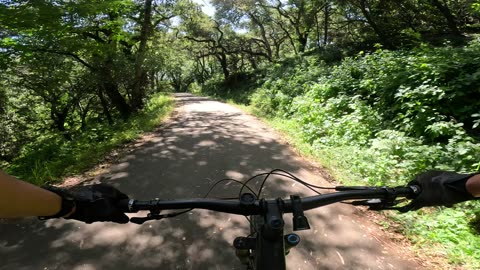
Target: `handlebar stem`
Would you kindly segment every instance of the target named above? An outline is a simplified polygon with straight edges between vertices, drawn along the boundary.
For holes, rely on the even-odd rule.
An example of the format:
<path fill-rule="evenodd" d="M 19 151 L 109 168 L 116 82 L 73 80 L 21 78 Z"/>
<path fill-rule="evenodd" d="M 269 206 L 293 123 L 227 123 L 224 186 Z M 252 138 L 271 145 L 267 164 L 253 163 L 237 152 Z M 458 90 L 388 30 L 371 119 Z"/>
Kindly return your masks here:
<path fill-rule="evenodd" d="M 278 270 L 286 269 L 285 250 L 284 236 L 283 233 L 284 225 L 283 214 L 284 202 L 280 197 L 275 200 L 260 200 L 260 207 L 266 210 L 263 215 L 264 221 L 259 230 L 257 237 L 255 252 L 257 253 L 255 257 L 256 259 L 255 263 L 256 267 L 255 269 L 280 269 Z"/>

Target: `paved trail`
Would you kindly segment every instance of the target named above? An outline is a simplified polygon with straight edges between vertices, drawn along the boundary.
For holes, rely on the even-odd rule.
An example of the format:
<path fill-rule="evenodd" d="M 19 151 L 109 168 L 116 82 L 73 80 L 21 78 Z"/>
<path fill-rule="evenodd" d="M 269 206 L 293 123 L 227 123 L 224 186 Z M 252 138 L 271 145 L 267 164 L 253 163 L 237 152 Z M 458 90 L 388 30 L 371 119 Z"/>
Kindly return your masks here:
<path fill-rule="evenodd" d="M 144 139 L 143 144 L 127 155 L 118 163 L 113 165 L 108 173 L 97 179 L 115 186 L 132 197 L 140 199 L 158 198 L 169 199 L 191 197 L 201 197 L 216 180 L 228 177 L 244 179 L 254 174 L 277 168 L 288 170 L 306 180 L 327 185 L 318 172 L 286 146 L 280 143 L 276 134 L 254 118 L 243 113 L 234 107 L 207 99 L 180 93 L 177 97 L 177 111 L 174 117 L 153 135 Z M 236 259 L 231 243 L 236 236 L 246 236 L 248 225 L 245 218 L 231 215 L 198 210 L 177 218 L 147 223 L 141 226 L 133 224 L 122 225 L 107 223 L 97 223 L 89 225 L 74 221 L 56 220 L 41 222 L 34 219 L 0 224 L 0 269 L 16 270 L 31 269 L 71 269 L 75 270 L 112 269 L 243 269 Z M 312 230 L 299 232 L 303 242 L 287 256 L 288 269 L 424 269 L 403 253 L 403 248 L 384 239 L 383 233 L 352 207 L 338 204 L 307 212 Z M 285 196 L 288 190 L 310 194 L 291 182 L 278 179 L 269 183 L 266 196 Z M 237 188 L 232 184 L 217 188 L 213 195 L 222 196 L 236 194 Z M 287 223 L 292 216 L 285 215 Z"/>

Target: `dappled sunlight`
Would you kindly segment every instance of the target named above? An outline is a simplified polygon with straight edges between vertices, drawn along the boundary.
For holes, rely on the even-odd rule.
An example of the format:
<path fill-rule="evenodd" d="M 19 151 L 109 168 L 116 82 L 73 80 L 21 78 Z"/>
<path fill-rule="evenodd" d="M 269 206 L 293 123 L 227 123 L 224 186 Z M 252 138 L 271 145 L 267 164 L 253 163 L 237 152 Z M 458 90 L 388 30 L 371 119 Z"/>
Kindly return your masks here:
<path fill-rule="evenodd" d="M 221 106 L 218 102 L 206 99 L 207 100 L 200 100 L 203 102 L 191 102 L 190 103 L 191 99 L 187 97 L 187 99 L 181 100 L 179 101 L 183 101 L 188 103 L 183 106 L 183 110 L 187 111 L 204 112 L 221 112 L 222 114 L 227 113 L 233 113 L 242 114 L 242 111 L 232 106 L 230 106 L 226 104 L 221 104 Z"/>
<path fill-rule="evenodd" d="M 214 243 L 207 243 L 204 241 L 199 241 L 194 243 L 187 248 L 188 259 L 190 260 L 194 263 L 200 261 L 207 261 L 213 259 L 215 255 L 212 249 L 208 248 L 209 244 L 210 245 Z"/>
<path fill-rule="evenodd" d="M 244 179 L 245 177 L 245 175 L 236 171 L 230 170 L 229 170 L 225 172 L 225 174 L 227 178 L 236 179 Z M 246 162 L 243 163 L 246 164 Z"/>
<path fill-rule="evenodd" d="M 203 147 L 215 147 L 213 146 L 217 145 L 214 141 L 210 140 L 204 140 L 200 142 L 196 145 L 198 146 Z"/>
<path fill-rule="evenodd" d="M 90 264 L 79 264 L 81 265 L 77 265 L 72 268 L 72 270 L 95 270 L 97 269 L 94 265 Z"/>
<path fill-rule="evenodd" d="M 110 169 L 111 172 L 121 171 L 126 169 L 128 168 L 130 164 L 127 162 L 123 162 L 116 164 L 112 165 L 112 167 Z"/>
<path fill-rule="evenodd" d="M 249 225 L 245 217 L 241 216 L 227 214 L 223 213 L 219 213 L 212 211 L 198 211 L 198 214 L 190 218 L 190 222 L 196 222 L 198 226 L 199 226 L 205 229 L 208 237 L 221 237 L 229 243 L 233 243 L 234 239 L 239 236 L 245 236 L 249 234 L 248 229 Z M 231 249 L 233 252 L 233 247 Z"/>
<path fill-rule="evenodd" d="M 183 94 L 178 96 L 179 113 L 153 136 L 144 137 L 141 147 L 131 152 L 96 181 L 112 184 L 133 198 L 143 200 L 155 198 L 172 199 L 203 197 L 213 184 L 224 178 L 232 178 L 243 181 L 256 174 L 279 168 L 289 171 L 308 182 L 320 183 L 321 176 L 286 146 L 278 143 L 278 138 L 253 117 L 243 114 L 236 108 L 204 98 Z M 84 224 L 80 222 L 59 219 L 46 221 L 28 220 L 21 224 L 0 224 L 0 250 L 2 258 L 8 258 L 2 269 L 155 269 L 244 269 L 236 257 L 232 242 L 237 236 L 248 236 L 249 224 L 245 217 L 204 210 L 195 210 L 184 215 L 169 219 L 148 222 L 142 225 L 104 223 Z M 306 212 L 312 230 L 297 232 L 302 239 L 300 245 L 292 250 L 287 259 L 288 269 L 342 269 L 346 264 L 355 269 L 384 269 L 381 263 L 398 260 L 386 257 L 384 249 L 367 228 L 361 228 L 352 217 L 357 210 L 343 205 L 336 205 Z M 287 197 L 291 194 L 314 195 L 301 185 L 274 175 L 265 185 L 261 195 L 270 198 Z M 241 185 L 231 182 L 224 182 L 212 191 L 211 197 L 237 197 Z M 285 215 L 286 233 L 291 232 L 291 215 Z M 250 186 L 258 188 L 263 178 L 253 180 Z M 147 212 L 139 212 L 130 216 L 145 216 Z"/>
<path fill-rule="evenodd" d="M 123 178 L 127 178 L 129 175 L 128 173 L 124 172 L 117 172 L 119 173 L 115 173 L 111 175 L 110 180 L 114 180 Z"/>
<path fill-rule="evenodd" d="M 208 162 L 206 161 L 198 161 L 195 163 L 199 166 L 204 166 L 208 165 Z"/>

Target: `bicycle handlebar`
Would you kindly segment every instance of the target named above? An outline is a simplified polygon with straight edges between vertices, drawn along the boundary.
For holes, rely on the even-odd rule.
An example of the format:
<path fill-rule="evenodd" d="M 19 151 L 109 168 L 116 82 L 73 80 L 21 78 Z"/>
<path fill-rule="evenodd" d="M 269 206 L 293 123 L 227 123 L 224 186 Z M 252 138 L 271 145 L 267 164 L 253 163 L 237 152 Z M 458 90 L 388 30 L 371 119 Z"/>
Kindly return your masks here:
<path fill-rule="evenodd" d="M 131 217 L 130 222 L 140 224 L 150 220 L 157 220 L 182 214 L 194 208 L 212 210 L 226 213 L 249 216 L 254 215 L 263 216 L 264 220 L 260 229 L 254 228 L 251 235 L 246 237 L 237 237 L 234 242 L 237 255 L 244 264 L 252 266 L 256 269 L 286 269 L 285 253 L 290 247 L 285 242 L 283 213 L 293 213 L 292 225 L 294 231 L 311 229 L 303 211 L 346 200 L 365 199 L 378 199 L 374 200 L 353 201 L 361 205 L 368 205 L 372 209 L 389 209 L 398 203 L 397 197 L 415 198 L 421 191 L 420 187 L 416 186 L 406 187 L 335 187 L 336 192 L 301 198 L 293 195 L 288 199 L 258 199 L 251 193 L 244 193 L 237 199 L 224 200 L 216 199 L 157 200 L 141 201 L 132 199 L 121 201 L 118 206 L 125 212 L 137 212 L 141 210 L 151 210 L 147 217 Z M 184 211 L 164 214 L 160 214 L 160 210 L 172 210 L 175 209 L 189 209 Z M 301 238 L 297 237 L 296 245 Z"/>
<path fill-rule="evenodd" d="M 252 197 L 250 202 L 241 201 L 241 199 L 235 200 L 205 199 L 165 200 L 157 200 L 141 201 L 132 199 L 128 200 L 124 200 L 119 203 L 119 207 L 125 212 L 133 213 L 142 210 L 159 211 L 163 210 L 184 209 L 204 209 L 233 214 L 242 215 L 255 215 L 264 213 L 266 210 L 265 203 L 275 201 L 279 202 L 284 213 L 293 213 L 292 201 L 290 199 L 258 200 Z M 346 200 L 359 199 L 387 199 L 399 197 L 413 198 L 421 192 L 419 186 L 408 186 L 406 187 L 337 187 L 338 192 L 336 192 L 301 198 L 301 206 L 304 211 Z"/>

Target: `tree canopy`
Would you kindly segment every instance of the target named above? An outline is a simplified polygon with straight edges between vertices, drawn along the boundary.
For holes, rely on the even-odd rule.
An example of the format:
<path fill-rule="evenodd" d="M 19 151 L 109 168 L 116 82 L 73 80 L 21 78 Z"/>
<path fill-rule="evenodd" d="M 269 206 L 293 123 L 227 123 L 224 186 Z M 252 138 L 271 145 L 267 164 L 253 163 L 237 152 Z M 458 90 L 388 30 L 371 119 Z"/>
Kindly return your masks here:
<path fill-rule="evenodd" d="M 287 57 L 313 54 L 328 51 L 332 62 L 365 50 L 373 50 L 378 43 L 385 48 L 393 49 L 417 47 L 424 43 L 440 45 L 446 40 L 458 45 L 466 44 L 471 35 L 480 31 L 480 5 L 473 0 L 453 1 L 415 0 L 402 1 L 384 0 L 342 0 L 334 1 L 274 0 L 209 1 L 216 14 L 211 17 L 202 12 L 201 4 L 188 0 L 101 0 L 49 1 L 5 0 L 0 2 L 0 67 L 2 71 L 0 78 L 0 158 L 10 161 L 16 157 L 25 142 L 44 134 L 60 134 L 68 141 L 98 125 L 109 125 L 126 120 L 133 114 L 142 109 L 149 94 L 159 91 L 187 91 L 192 84 L 202 84 L 212 78 L 220 76 L 227 82 L 281 61 Z"/>

